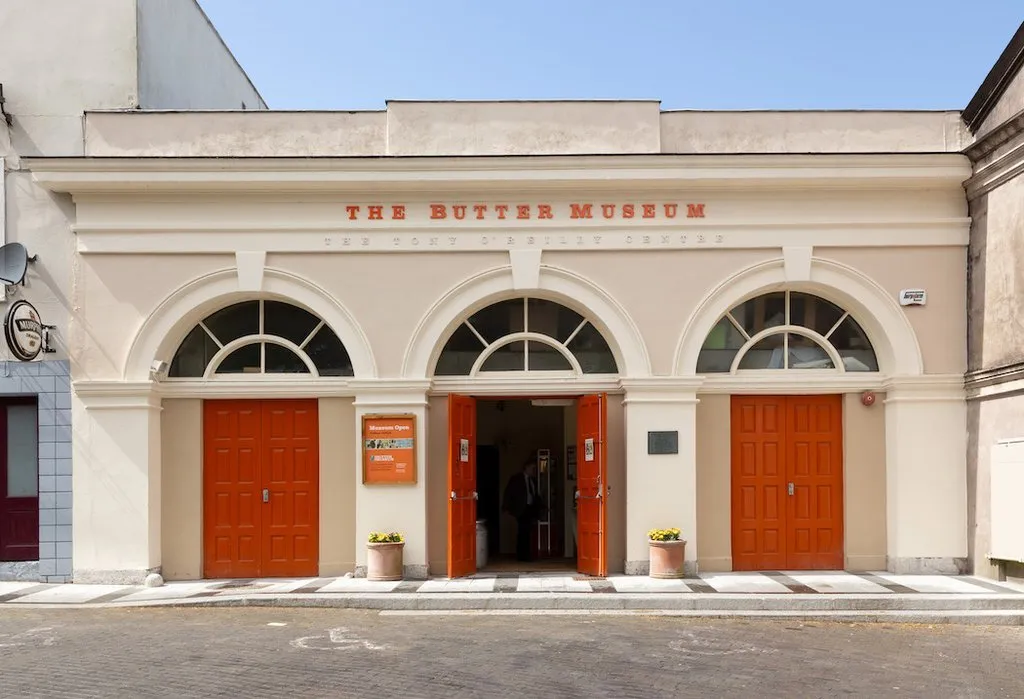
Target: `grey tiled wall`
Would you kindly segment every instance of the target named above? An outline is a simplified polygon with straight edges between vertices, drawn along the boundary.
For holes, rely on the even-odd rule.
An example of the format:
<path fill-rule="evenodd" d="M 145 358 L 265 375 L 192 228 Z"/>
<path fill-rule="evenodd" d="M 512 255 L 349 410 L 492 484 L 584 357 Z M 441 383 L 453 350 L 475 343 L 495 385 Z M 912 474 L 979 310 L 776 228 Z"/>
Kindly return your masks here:
<path fill-rule="evenodd" d="M 39 457 L 39 519 L 40 525 L 39 578 L 45 582 L 70 582 L 72 570 L 72 444 L 69 363 L 65 360 L 28 362 L 0 362 L 0 395 L 36 395 L 38 402 Z"/>

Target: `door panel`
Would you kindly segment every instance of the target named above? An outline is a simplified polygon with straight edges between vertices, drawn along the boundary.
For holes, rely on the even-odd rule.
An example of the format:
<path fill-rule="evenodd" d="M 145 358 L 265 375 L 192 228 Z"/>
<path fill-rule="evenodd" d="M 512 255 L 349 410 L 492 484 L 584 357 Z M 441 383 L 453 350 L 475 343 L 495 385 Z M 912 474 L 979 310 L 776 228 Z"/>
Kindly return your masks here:
<path fill-rule="evenodd" d="M 38 411 L 35 399 L 10 399 L 0 402 L 0 561 L 32 561 L 39 559 L 38 454 Z"/>
<path fill-rule="evenodd" d="M 261 574 L 265 576 L 314 576 L 318 574 L 318 418 L 316 401 L 275 401 L 263 403 L 263 463 L 270 467 L 264 469 L 263 484 L 269 491 L 269 502 L 263 506 L 266 514 L 263 525 L 263 569 Z"/>
<path fill-rule="evenodd" d="M 448 400 L 449 439 L 448 460 L 448 576 L 453 578 L 470 575 L 476 572 L 476 523 L 477 498 L 476 475 L 476 401 L 472 397 L 449 395 Z"/>
<path fill-rule="evenodd" d="M 788 537 L 791 544 L 787 564 L 790 569 L 806 570 L 819 569 L 843 569 L 842 425 L 841 410 L 841 396 L 789 396 L 787 400 L 787 429 L 789 481 L 793 483 L 794 495 L 789 498 Z"/>
<path fill-rule="evenodd" d="M 257 401 L 206 401 L 204 407 L 204 576 L 209 578 L 256 577 L 260 575 L 261 523 L 262 504 L 260 478 L 262 417 L 261 404 Z"/>
<path fill-rule="evenodd" d="M 606 546 L 606 509 L 607 477 L 605 440 L 607 415 L 605 394 L 582 396 L 577 403 L 577 511 L 578 543 L 577 566 L 580 573 L 598 576 L 607 575 Z"/>
<path fill-rule="evenodd" d="M 785 514 L 786 496 L 784 455 L 784 407 L 775 397 L 751 397 L 732 401 L 732 506 L 733 570 L 784 569 L 786 556 Z"/>
<path fill-rule="evenodd" d="M 204 406 L 204 576 L 210 578 L 276 576 L 310 576 L 318 574 L 318 421 L 316 400 L 308 401 L 205 401 Z"/>
<path fill-rule="evenodd" d="M 788 570 L 839 569 L 843 567 L 842 421 L 841 416 L 841 396 L 733 396 L 732 403 L 732 536 L 734 570 Z"/>

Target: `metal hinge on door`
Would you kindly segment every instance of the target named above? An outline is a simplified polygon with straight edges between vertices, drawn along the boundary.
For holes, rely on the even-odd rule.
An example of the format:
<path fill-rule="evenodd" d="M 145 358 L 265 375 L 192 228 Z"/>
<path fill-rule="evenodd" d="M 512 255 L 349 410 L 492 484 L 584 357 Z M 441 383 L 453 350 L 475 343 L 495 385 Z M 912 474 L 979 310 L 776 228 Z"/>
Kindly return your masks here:
<path fill-rule="evenodd" d="M 262 501 L 265 503 L 269 503 L 269 489 L 265 487 L 262 491 Z"/>
<path fill-rule="evenodd" d="M 794 493 L 794 483 L 789 481 L 788 486 L 788 495 L 793 497 Z"/>

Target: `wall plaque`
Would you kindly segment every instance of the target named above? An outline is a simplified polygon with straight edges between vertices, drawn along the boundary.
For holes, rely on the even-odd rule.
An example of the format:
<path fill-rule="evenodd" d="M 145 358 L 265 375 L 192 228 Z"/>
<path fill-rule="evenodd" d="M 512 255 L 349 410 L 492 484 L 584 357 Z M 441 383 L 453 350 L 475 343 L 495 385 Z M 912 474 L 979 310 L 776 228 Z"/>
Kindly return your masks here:
<path fill-rule="evenodd" d="M 416 422 L 414 414 L 400 415 L 364 415 L 362 421 L 362 440 L 363 484 L 413 484 L 417 483 L 416 462 Z"/>
<path fill-rule="evenodd" d="M 678 431 L 648 431 L 648 454 L 678 454 L 679 450 L 678 443 Z"/>

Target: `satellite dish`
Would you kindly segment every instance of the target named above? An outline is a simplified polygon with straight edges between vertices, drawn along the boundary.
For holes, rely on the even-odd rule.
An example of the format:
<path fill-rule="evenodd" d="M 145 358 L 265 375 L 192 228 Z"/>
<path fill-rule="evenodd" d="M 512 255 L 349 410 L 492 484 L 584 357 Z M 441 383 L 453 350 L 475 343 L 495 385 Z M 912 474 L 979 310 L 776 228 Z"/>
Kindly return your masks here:
<path fill-rule="evenodd" d="M 29 258 L 26 248 L 22 244 L 15 242 L 0 246 L 0 281 L 4 282 L 9 285 L 22 284 L 26 273 Z"/>

